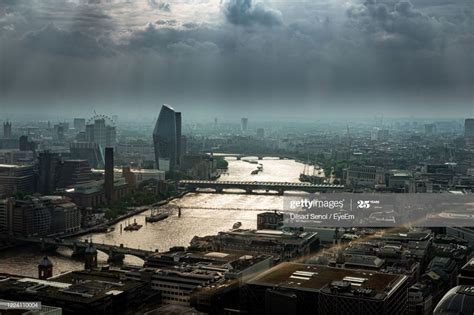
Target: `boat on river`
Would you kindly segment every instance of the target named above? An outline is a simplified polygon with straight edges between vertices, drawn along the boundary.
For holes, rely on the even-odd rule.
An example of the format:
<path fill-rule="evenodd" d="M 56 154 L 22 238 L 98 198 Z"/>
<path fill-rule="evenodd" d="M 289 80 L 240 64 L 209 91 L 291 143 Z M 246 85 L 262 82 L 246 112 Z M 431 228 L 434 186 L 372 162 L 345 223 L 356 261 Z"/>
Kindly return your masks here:
<path fill-rule="evenodd" d="M 142 228 L 143 225 L 137 223 L 135 218 L 133 225 L 132 223 L 128 225 L 123 229 L 126 231 L 136 231 Z"/>
<path fill-rule="evenodd" d="M 233 229 L 237 229 L 241 227 L 242 225 L 242 224 L 240 221 L 233 224 Z"/>
<path fill-rule="evenodd" d="M 155 209 L 156 210 L 152 210 L 150 216 L 146 216 L 145 219 L 146 222 L 156 222 L 161 221 L 169 217 L 168 213 L 160 212 L 159 212 Z"/>

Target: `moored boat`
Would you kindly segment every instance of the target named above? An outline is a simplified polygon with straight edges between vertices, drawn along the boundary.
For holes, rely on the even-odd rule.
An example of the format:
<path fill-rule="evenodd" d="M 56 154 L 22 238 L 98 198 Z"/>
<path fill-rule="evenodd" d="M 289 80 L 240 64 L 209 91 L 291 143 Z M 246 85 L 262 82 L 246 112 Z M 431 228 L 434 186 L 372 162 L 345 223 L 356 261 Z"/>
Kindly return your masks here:
<path fill-rule="evenodd" d="M 145 217 L 146 222 L 157 222 L 165 219 L 168 218 L 169 215 L 166 213 L 155 213 L 148 216 Z"/>
<path fill-rule="evenodd" d="M 135 223 L 126 226 L 124 229 L 126 231 L 135 231 L 141 229 L 143 225 L 137 223 L 135 219 L 134 222 Z"/>

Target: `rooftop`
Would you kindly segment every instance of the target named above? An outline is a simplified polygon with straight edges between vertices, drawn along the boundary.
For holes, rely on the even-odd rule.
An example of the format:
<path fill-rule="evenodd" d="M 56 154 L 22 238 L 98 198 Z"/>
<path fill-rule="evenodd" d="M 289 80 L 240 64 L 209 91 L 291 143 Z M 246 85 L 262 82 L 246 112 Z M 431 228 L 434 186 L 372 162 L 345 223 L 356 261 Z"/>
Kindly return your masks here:
<path fill-rule="evenodd" d="M 85 194 L 90 194 L 99 192 L 103 190 L 104 188 L 104 180 L 98 180 L 94 181 L 91 181 L 84 183 L 79 184 L 74 186 L 71 188 L 66 189 L 66 192 L 72 194 L 76 193 Z M 124 178 L 114 178 L 114 187 L 120 187 L 126 185 L 127 185 Z"/>
<path fill-rule="evenodd" d="M 303 231 L 305 232 L 295 231 L 268 230 L 261 230 L 239 229 L 223 232 L 219 232 L 218 236 L 230 236 L 251 237 L 265 239 L 265 238 L 270 239 L 283 239 L 287 240 L 296 239 L 309 239 L 315 236 L 317 236 L 318 232 L 311 232 Z"/>
<path fill-rule="evenodd" d="M 179 265 L 193 265 L 199 268 L 206 269 L 212 269 L 224 271 L 232 270 L 232 272 L 239 272 L 253 265 L 271 257 L 272 256 L 263 254 L 257 255 L 249 255 L 247 251 L 228 250 L 220 252 L 214 251 L 202 251 L 181 250 L 177 251 L 172 251 L 161 253 L 154 253 L 149 257 L 148 262 L 152 265 L 160 266 Z"/>
<path fill-rule="evenodd" d="M 46 280 L 42 280 L 12 275 L 0 275 L 0 292 L 13 292 L 17 291 L 22 294 L 30 295 L 39 300 L 43 297 L 47 299 L 53 298 L 59 300 L 83 303 L 91 303 L 112 294 L 116 295 L 143 285 L 142 283 L 136 281 L 123 279 L 120 272 L 88 271 L 82 271 L 78 272 L 71 272 Z"/>
<path fill-rule="evenodd" d="M 392 288 L 396 287 L 400 283 L 407 280 L 407 276 L 371 272 L 349 269 L 327 267 L 325 266 L 313 265 L 294 263 L 283 263 L 272 268 L 248 283 L 258 285 L 276 286 L 309 291 L 319 291 L 326 286 L 329 285 L 334 281 L 347 281 L 359 289 L 372 289 L 376 293 L 375 298 L 383 298 L 390 293 Z"/>
<path fill-rule="evenodd" d="M 471 258 L 461 269 L 461 270 L 466 271 L 472 271 L 470 272 L 474 271 L 474 258 Z"/>

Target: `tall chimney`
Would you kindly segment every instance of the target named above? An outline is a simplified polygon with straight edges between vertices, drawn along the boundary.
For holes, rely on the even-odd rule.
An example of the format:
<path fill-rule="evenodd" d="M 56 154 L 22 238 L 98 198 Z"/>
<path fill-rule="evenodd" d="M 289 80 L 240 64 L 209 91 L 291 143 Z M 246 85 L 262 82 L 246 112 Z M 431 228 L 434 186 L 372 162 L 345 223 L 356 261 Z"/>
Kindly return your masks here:
<path fill-rule="evenodd" d="M 105 149 L 105 173 L 104 180 L 105 178 L 104 184 L 105 196 L 108 204 L 110 204 L 112 201 L 113 192 L 114 188 L 114 154 L 113 149 L 112 147 L 108 147 L 106 148 Z"/>

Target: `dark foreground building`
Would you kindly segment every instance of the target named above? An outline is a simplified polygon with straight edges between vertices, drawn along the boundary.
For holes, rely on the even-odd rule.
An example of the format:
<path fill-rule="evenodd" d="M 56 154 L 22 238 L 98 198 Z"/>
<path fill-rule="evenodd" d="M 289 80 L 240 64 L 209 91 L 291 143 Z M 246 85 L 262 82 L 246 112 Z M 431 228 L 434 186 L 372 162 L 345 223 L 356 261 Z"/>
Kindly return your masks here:
<path fill-rule="evenodd" d="M 159 292 L 149 290 L 149 284 L 144 282 L 124 279 L 118 271 L 92 271 L 70 272 L 47 280 L 43 280 L 11 275 L 0 275 L 0 299 L 7 299 L 17 301 L 39 301 L 44 304 L 62 308 L 63 314 L 113 315 L 122 314 L 143 313 L 158 306 L 160 302 Z"/>
<path fill-rule="evenodd" d="M 319 315 L 331 314 L 372 315 L 387 314 L 406 314 L 407 308 L 407 290 L 408 282 L 406 276 L 348 269 L 293 263 L 282 263 L 266 272 L 255 279 L 248 282 L 247 297 L 249 314 L 285 315 L 296 314 L 306 315 L 311 314 Z"/>
<path fill-rule="evenodd" d="M 456 286 L 449 291 L 441 300 L 436 307 L 433 314 L 436 315 L 469 314 L 474 314 L 474 286 Z"/>

